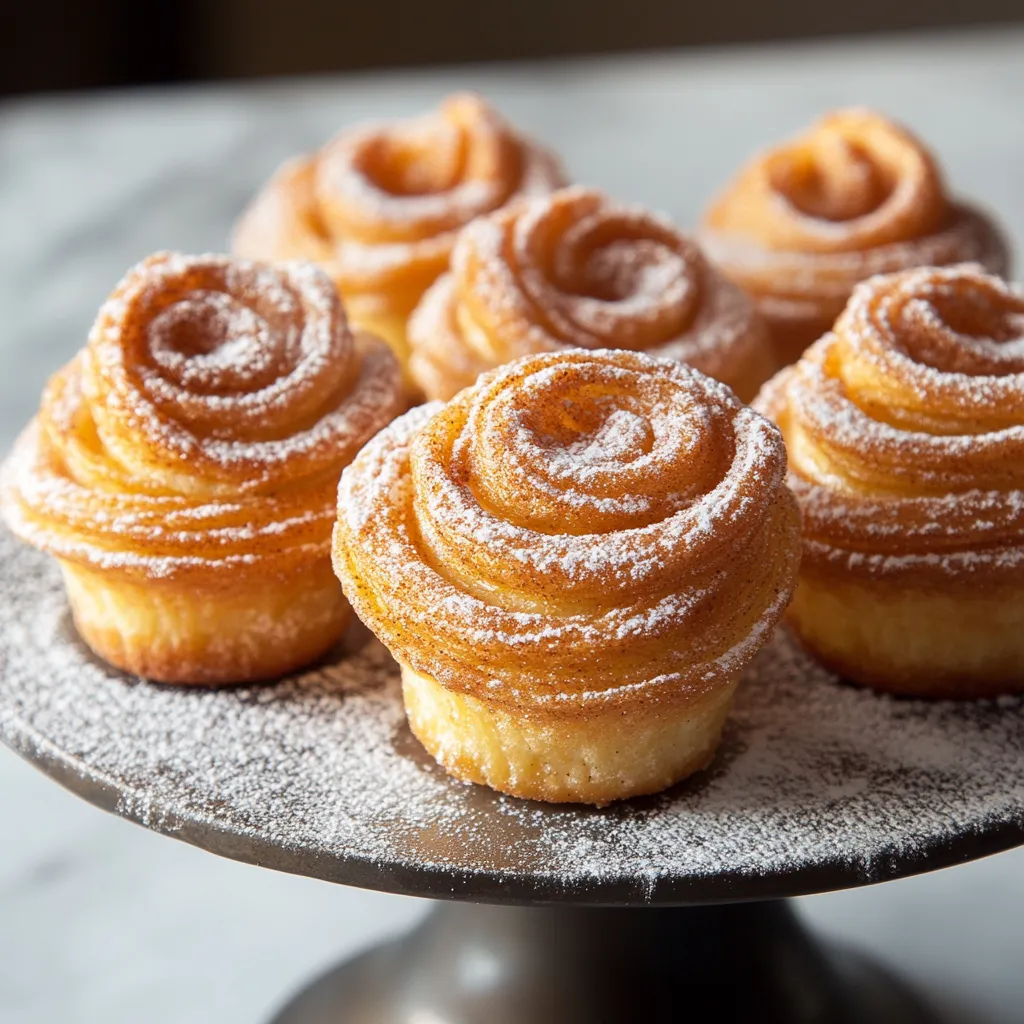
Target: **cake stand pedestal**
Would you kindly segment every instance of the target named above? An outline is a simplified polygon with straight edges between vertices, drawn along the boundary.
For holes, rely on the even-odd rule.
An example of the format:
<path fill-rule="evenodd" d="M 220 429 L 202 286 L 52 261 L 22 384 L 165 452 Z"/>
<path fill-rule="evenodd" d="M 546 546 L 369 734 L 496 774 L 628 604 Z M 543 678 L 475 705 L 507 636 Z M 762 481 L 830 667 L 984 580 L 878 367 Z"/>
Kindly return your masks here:
<path fill-rule="evenodd" d="M 854 953 L 823 948 L 806 933 L 785 901 L 687 908 L 523 908 L 449 904 L 440 906 L 410 936 L 377 948 L 321 978 L 276 1016 L 273 1024 L 535 1024 L 618 1024 L 635 1021 L 663 1024 L 688 1019 L 799 1024 L 930 1024 L 937 1020 L 896 981 Z"/>
<path fill-rule="evenodd" d="M 851 951 L 821 945 L 801 927 L 784 897 L 873 883 L 968 860 L 1024 843 L 1024 701 L 961 703 L 896 700 L 844 685 L 800 652 L 783 630 L 749 669 L 712 768 L 668 792 L 602 809 L 531 804 L 451 781 L 422 750 L 405 727 L 394 665 L 380 646 L 355 632 L 319 666 L 267 686 L 214 690 L 159 687 L 119 673 L 92 656 L 74 632 L 55 565 L 0 532 L 0 739 L 68 788 L 105 810 L 226 857 L 345 884 L 445 900 L 411 935 L 367 953 L 323 977 L 272 1018 L 275 1024 L 586 1024 L 677 1021 L 700 1014 L 716 1020 L 789 1024 L 922 1024 L 937 1019 L 895 980 Z"/>

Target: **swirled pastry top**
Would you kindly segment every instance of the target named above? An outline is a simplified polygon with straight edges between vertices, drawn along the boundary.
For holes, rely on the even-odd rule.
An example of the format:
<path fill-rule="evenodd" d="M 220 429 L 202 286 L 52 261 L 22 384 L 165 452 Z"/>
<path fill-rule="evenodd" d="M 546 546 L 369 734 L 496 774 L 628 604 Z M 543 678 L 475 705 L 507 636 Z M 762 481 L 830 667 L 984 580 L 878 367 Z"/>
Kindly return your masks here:
<path fill-rule="evenodd" d="M 281 572 L 328 554 L 337 478 L 362 444 L 403 409 L 398 367 L 385 345 L 371 336 L 352 337 L 332 281 L 311 264 L 264 265 L 225 256 L 154 255 L 128 272 L 101 309 L 84 350 L 48 382 L 39 413 L 20 438 L 3 471 L 2 502 L 5 520 L 22 538 L 65 560 L 138 578 L 175 577 L 228 564 Z"/>
<path fill-rule="evenodd" d="M 453 253 L 451 272 L 438 280 L 424 298 L 409 324 L 413 375 L 429 397 L 448 399 L 486 370 L 526 354 L 572 348 L 624 348 L 683 361 L 734 386 L 757 360 L 766 358 L 766 337 L 749 298 L 709 266 L 696 246 L 667 221 L 642 208 L 618 204 L 594 189 L 574 187 L 519 203 L 472 223 L 460 234 Z M 772 366 L 754 384 L 753 391 L 776 366 Z"/>
<path fill-rule="evenodd" d="M 1004 282 L 970 265 L 943 269 L 926 268 L 873 278 L 858 286 L 834 330 L 809 349 L 802 359 L 767 385 L 757 404 L 783 428 L 790 454 L 789 480 L 803 511 L 806 565 L 815 569 L 933 579 L 977 576 L 987 584 L 1024 568 L 1024 296 Z"/>
<path fill-rule="evenodd" d="M 724 190 L 707 212 L 701 238 L 712 258 L 734 279 L 773 308 L 835 319 L 856 283 L 870 276 L 918 266 L 978 262 L 994 273 L 1005 273 L 1009 260 L 1006 242 L 988 217 L 949 196 L 938 165 L 924 144 L 908 131 L 871 110 L 849 109 L 828 114 L 804 135 L 755 157 Z"/>
<path fill-rule="evenodd" d="M 425 288 L 447 267 L 456 231 L 475 217 L 497 209 L 518 196 L 544 193 L 564 183 L 558 162 L 548 151 L 516 132 L 481 97 L 459 93 L 447 99 L 437 110 L 419 118 L 357 126 L 342 132 L 316 154 L 289 162 L 272 178 L 240 220 L 234 238 L 235 252 L 260 259 L 313 259 L 329 272 L 347 300 L 369 301 L 382 310 L 409 314 Z"/>
<path fill-rule="evenodd" d="M 797 513 L 784 481 L 785 451 L 778 431 L 717 382 L 681 364 L 620 350 L 570 351 L 526 357 L 488 373 L 446 405 L 422 405 L 381 432 L 342 475 L 334 548 L 335 568 L 357 613 L 402 662 L 447 686 L 527 714 L 566 713 L 642 700 L 694 700 L 753 655 L 780 616 L 789 595 L 799 550 Z"/>

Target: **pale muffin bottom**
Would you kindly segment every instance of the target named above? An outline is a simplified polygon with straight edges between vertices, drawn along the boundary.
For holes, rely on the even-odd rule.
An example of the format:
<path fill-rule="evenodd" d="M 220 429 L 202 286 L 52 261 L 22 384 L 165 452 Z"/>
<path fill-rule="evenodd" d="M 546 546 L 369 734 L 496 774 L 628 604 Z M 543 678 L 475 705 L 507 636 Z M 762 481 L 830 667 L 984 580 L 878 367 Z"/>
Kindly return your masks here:
<path fill-rule="evenodd" d="M 64 561 L 61 565 L 75 626 L 86 644 L 101 658 L 120 669 L 159 682 L 182 684 L 228 684 L 273 678 L 304 665 L 321 655 L 340 638 L 351 612 L 329 563 L 290 577 L 228 582 L 216 587 L 160 581 L 143 584 L 126 581 Z"/>
<path fill-rule="evenodd" d="M 997 588 L 985 593 L 963 587 L 948 593 L 941 590 L 899 586 L 888 580 L 846 581 L 819 578 L 804 571 L 787 614 L 788 623 L 806 647 L 827 666 L 849 680 L 887 692 L 920 697 L 973 698 L 1024 692 L 1024 588 Z"/>
<path fill-rule="evenodd" d="M 618 709 L 584 717 L 549 716 L 542 721 L 525 718 L 489 705 L 473 696 L 449 691 L 432 678 L 402 665 L 402 677 L 405 706 L 411 730 L 436 761 L 452 776 L 525 799 L 603 805 L 619 799 L 657 792 L 706 767 L 714 756 L 738 680 L 738 675 L 728 678 L 699 701 L 681 707 L 644 705 L 634 710 Z"/>

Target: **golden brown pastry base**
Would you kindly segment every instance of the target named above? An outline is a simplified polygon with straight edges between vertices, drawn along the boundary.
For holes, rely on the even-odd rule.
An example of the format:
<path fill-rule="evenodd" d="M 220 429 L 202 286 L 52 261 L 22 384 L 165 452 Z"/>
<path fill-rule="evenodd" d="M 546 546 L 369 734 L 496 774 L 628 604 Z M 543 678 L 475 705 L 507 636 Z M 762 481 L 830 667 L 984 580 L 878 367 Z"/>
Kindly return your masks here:
<path fill-rule="evenodd" d="M 236 579 L 223 588 L 166 581 L 131 582 L 66 562 L 60 562 L 77 631 L 93 651 L 116 668 L 162 683 L 222 685 L 273 678 L 315 660 L 340 638 L 351 611 L 328 564 L 285 578 L 254 579 L 251 575 L 243 586 Z"/>
<path fill-rule="evenodd" d="M 408 316 L 379 308 L 373 300 L 361 300 L 360 296 L 348 297 L 342 295 L 350 323 L 354 329 L 375 335 L 386 342 L 401 366 L 403 389 L 411 404 L 416 404 L 423 400 L 422 391 L 409 373 L 410 346 L 407 337 L 407 326 Z"/>
<path fill-rule="evenodd" d="M 377 308 L 374 302 L 361 301 L 359 296 L 351 297 L 343 296 L 347 313 L 353 328 L 377 335 L 388 344 L 403 367 L 408 363 L 409 347 L 406 334 L 406 316 Z"/>
<path fill-rule="evenodd" d="M 834 315 L 823 316 L 817 313 L 796 311 L 787 304 L 785 309 L 779 308 L 771 300 L 763 299 L 756 303 L 758 310 L 767 326 L 776 368 L 781 368 L 796 362 L 806 349 L 830 330 L 842 308 L 836 309 Z M 743 400 L 748 401 L 738 390 L 734 388 Z"/>
<path fill-rule="evenodd" d="M 742 403 L 750 405 L 764 383 L 774 375 L 784 365 L 772 333 L 771 349 L 763 344 L 752 347 L 750 351 L 737 358 L 735 365 L 730 367 L 728 373 L 721 373 L 718 378 L 731 387 Z"/>
<path fill-rule="evenodd" d="M 902 587 L 889 580 L 834 581 L 809 574 L 805 568 L 787 614 L 788 623 L 811 653 L 839 675 L 871 688 L 906 696 L 969 699 L 1024 692 L 1024 588 L 994 588 L 984 593 L 966 588 L 948 593 L 911 586 Z"/>
<path fill-rule="evenodd" d="M 618 709 L 587 717 L 558 716 L 539 720 L 526 719 L 488 705 L 473 696 L 450 691 L 431 678 L 402 665 L 403 694 L 411 731 L 445 770 L 458 779 L 477 783 L 516 797 L 551 802 L 585 803 L 601 806 L 620 799 L 658 792 L 711 763 L 739 678 L 727 679 L 701 701 L 680 706 L 647 706 L 624 713 Z"/>

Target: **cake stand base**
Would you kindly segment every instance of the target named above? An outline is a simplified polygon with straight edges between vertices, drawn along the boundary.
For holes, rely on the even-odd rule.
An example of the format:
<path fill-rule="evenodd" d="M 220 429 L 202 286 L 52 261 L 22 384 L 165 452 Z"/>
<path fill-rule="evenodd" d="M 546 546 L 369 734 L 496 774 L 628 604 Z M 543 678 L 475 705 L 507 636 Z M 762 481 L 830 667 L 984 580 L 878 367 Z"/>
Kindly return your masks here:
<path fill-rule="evenodd" d="M 937 1019 L 897 981 L 857 955 L 816 943 L 784 900 L 771 902 L 674 909 L 527 908 L 443 903 L 412 934 L 368 952 L 322 977 L 273 1018 L 273 1024 L 616 1024 L 642 1019 L 647 1024 L 694 1019 L 771 1024 L 936 1024 Z"/>

